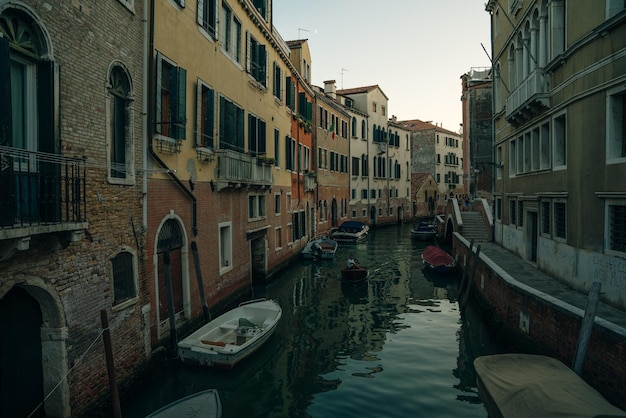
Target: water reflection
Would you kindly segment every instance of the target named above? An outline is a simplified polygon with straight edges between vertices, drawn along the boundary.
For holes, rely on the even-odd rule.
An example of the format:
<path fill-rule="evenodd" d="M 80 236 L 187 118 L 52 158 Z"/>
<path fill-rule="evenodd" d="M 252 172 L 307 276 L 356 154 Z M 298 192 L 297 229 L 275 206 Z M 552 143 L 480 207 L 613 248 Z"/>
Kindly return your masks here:
<path fill-rule="evenodd" d="M 254 296 L 277 299 L 283 309 L 283 316 L 274 335 L 259 351 L 229 372 L 171 362 L 161 366 L 131 402 L 123 406 L 124 417 L 143 416 L 162 405 L 194 392 L 213 387 L 218 389 L 222 398 L 224 417 L 302 417 L 383 416 L 387 417 L 426 416 L 466 416 L 485 417 L 486 413 L 477 394 L 472 363 L 476 356 L 501 351 L 470 307 L 461 317 L 456 300 L 456 278 L 429 277 L 422 272 L 421 252 L 427 243 L 411 242 L 410 225 L 372 230 L 368 241 L 357 245 L 339 247 L 335 260 L 295 263 L 268 286 L 253 289 Z M 358 283 L 342 281 L 340 271 L 351 252 L 370 269 L 370 278 Z"/>

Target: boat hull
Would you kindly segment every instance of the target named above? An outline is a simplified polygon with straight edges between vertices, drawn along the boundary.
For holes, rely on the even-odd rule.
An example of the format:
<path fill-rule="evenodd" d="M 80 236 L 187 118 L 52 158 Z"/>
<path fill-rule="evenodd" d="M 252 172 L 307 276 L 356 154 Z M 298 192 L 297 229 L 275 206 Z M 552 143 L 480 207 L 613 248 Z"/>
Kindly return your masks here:
<path fill-rule="evenodd" d="M 342 277 L 347 280 L 354 281 L 364 280 L 368 277 L 369 271 L 367 268 L 345 268 L 341 270 Z"/>
<path fill-rule="evenodd" d="M 183 362 L 219 368 L 231 368 L 260 348 L 273 334 L 282 315 L 282 311 L 279 305 L 273 300 L 264 300 L 247 304 L 234 309 L 224 314 L 205 325 L 178 344 L 179 357 Z"/>
<path fill-rule="evenodd" d="M 338 245 L 338 243 L 334 240 L 326 238 L 318 238 L 320 239 L 315 239 L 308 242 L 303 249 L 300 254 L 303 259 L 333 259 L 335 255 Z M 316 242 L 320 246 L 320 250 L 316 251 L 315 246 Z"/>
<path fill-rule="evenodd" d="M 218 418 L 222 416 L 222 407 L 220 398 L 217 390 L 213 389 L 202 391 L 178 400 L 169 404 L 150 414 L 147 418 L 176 418 L 190 416 L 201 418 Z"/>

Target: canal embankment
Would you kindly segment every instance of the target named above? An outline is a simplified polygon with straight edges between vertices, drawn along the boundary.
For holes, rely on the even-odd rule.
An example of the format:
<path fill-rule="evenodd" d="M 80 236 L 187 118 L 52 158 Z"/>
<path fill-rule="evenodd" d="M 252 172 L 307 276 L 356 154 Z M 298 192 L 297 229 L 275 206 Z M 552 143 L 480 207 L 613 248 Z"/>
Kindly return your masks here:
<path fill-rule="evenodd" d="M 570 367 L 574 361 L 580 332 L 588 301 L 588 296 L 572 289 L 497 244 L 490 242 L 475 244 L 470 252 L 470 242 L 458 233 L 453 233 L 453 252 L 461 269 L 465 269 L 467 279 L 471 285 L 471 295 L 490 318 L 503 332 L 530 347 L 558 359 Z M 600 300 L 590 337 L 581 377 L 597 390 L 610 402 L 622 409 L 626 409 L 626 399 L 624 392 L 626 379 L 626 313 Z"/>

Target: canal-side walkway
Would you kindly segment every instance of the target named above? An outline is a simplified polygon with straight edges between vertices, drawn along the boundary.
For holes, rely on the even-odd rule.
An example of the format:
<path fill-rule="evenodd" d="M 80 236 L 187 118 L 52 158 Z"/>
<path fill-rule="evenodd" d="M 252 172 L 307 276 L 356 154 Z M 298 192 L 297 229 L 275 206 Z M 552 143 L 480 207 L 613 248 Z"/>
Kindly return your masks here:
<path fill-rule="evenodd" d="M 486 256 L 517 281 L 545 294 L 544 298 L 558 305 L 568 304 L 585 312 L 589 296 L 570 288 L 565 284 L 542 272 L 531 264 L 495 243 L 489 242 L 481 242 L 481 254 Z M 600 301 L 597 308 L 596 317 L 596 322 L 600 323 L 606 327 L 613 329 L 626 338 L 626 311 L 620 310 Z"/>

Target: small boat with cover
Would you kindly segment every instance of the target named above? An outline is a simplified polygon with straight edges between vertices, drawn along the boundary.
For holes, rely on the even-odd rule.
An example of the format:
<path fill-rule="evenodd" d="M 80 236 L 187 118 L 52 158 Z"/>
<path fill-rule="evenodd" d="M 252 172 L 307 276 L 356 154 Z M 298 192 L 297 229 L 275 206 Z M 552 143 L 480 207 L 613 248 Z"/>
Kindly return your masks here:
<path fill-rule="evenodd" d="M 425 241 L 433 238 L 437 235 L 437 231 L 435 227 L 425 222 L 420 222 L 415 228 L 411 229 L 411 237 L 418 240 Z"/>
<path fill-rule="evenodd" d="M 356 243 L 360 242 L 364 240 L 368 237 L 369 227 L 366 223 L 361 222 L 357 221 L 346 221 L 341 224 L 336 231 L 331 234 L 331 238 L 337 242 Z"/>
<path fill-rule="evenodd" d="M 422 260 L 425 266 L 431 269 L 436 273 L 441 274 L 448 274 L 454 271 L 456 263 L 453 257 L 444 250 L 439 247 L 432 245 L 428 245 L 423 251 L 422 256 Z"/>

